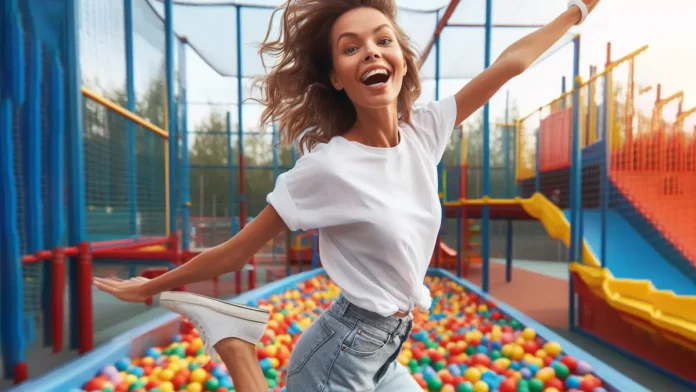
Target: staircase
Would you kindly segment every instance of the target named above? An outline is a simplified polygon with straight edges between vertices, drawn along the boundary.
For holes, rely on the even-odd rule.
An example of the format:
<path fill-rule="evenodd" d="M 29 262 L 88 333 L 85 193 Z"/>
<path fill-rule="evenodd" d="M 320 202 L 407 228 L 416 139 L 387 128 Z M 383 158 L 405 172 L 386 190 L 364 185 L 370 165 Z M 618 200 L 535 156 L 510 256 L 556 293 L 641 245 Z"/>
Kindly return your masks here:
<path fill-rule="evenodd" d="M 696 173 L 644 172 L 630 172 L 612 170 L 611 179 L 617 190 L 661 235 L 692 267 L 696 269 L 696 204 L 694 200 L 696 196 Z"/>

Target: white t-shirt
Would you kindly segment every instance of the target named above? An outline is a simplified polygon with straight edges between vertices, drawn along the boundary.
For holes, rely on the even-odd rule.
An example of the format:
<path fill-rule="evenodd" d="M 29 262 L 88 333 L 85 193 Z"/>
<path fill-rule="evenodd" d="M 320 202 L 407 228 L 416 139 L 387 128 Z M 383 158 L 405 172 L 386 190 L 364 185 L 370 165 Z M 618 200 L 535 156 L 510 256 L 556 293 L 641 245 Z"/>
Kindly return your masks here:
<path fill-rule="evenodd" d="M 320 258 L 327 275 L 338 285 L 346 299 L 357 306 L 385 316 L 401 311 L 411 311 L 415 305 L 425 310 L 431 306 L 430 292 L 423 283 L 441 224 L 441 208 L 439 203 L 437 165 L 443 155 L 455 125 L 456 107 L 454 96 L 413 109 L 412 116 L 413 127 L 402 123 L 399 144 L 391 148 L 372 147 L 340 137 L 333 137 L 329 142 L 315 146 L 311 152 L 301 157 L 293 168 L 279 176 L 274 189 L 266 198 L 291 230 L 305 230 L 318 229 Z"/>

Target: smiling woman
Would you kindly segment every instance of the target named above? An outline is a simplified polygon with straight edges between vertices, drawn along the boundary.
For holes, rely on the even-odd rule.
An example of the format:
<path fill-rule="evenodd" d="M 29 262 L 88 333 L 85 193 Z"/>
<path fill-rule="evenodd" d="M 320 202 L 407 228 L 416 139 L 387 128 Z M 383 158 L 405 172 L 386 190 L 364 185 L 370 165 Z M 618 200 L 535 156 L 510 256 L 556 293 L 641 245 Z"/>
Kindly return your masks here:
<path fill-rule="evenodd" d="M 121 282 L 100 278 L 96 286 L 126 301 L 142 301 L 161 292 L 162 305 L 194 321 L 210 351 L 220 353 L 239 392 L 262 391 L 268 388 L 254 348 L 264 331 L 270 314 L 264 310 L 237 305 L 189 293 L 173 293 L 167 290 L 242 269 L 251 255 L 281 230 L 319 230 L 321 264 L 342 295 L 302 335 L 292 351 L 287 370 L 287 391 L 421 391 L 419 385 L 396 359 L 413 328 L 413 309 L 429 310 L 432 298 L 424 280 L 441 222 L 436 164 L 441 160 L 454 128 L 489 100 L 506 82 L 529 67 L 575 24 L 580 23 L 597 4 L 597 0 L 571 0 L 569 8 L 546 26 L 510 45 L 493 64 L 455 94 L 422 107 L 413 107 L 421 91 L 416 54 L 396 22 L 396 3 L 392 0 L 289 0 L 278 10 L 283 12 L 280 37 L 262 44 L 260 53 L 280 59 L 270 72 L 259 80 L 265 106 L 261 122 L 278 121 L 284 143 L 300 142 L 304 154 L 292 169 L 278 177 L 274 190 L 267 196 L 268 206 L 233 238 L 156 279 Z"/>

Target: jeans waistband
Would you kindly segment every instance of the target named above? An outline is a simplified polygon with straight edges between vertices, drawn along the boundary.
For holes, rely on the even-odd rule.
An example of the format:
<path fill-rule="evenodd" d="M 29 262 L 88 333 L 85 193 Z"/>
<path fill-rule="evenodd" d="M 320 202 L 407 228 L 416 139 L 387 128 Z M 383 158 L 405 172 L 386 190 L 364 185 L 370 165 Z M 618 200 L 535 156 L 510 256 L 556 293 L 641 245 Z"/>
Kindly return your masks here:
<path fill-rule="evenodd" d="M 402 318 L 393 316 L 384 316 L 359 307 L 351 303 L 345 297 L 340 296 L 334 304 L 328 309 L 337 317 L 349 323 L 359 319 L 387 332 L 393 335 L 405 334 L 408 330 L 412 322 L 412 315 L 410 314 Z"/>

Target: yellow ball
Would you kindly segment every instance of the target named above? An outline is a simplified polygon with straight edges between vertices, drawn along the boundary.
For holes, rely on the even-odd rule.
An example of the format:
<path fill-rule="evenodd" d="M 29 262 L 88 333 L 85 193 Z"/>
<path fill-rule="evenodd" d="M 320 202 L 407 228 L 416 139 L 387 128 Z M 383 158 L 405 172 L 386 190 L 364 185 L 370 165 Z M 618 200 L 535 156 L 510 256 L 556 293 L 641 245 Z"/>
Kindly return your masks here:
<path fill-rule="evenodd" d="M 478 310 L 480 312 L 486 312 L 488 309 L 486 305 L 482 304 L 483 305 L 479 305 Z"/>
<path fill-rule="evenodd" d="M 542 359 L 546 357 L 547 356 L 547 352 L 542 349 L 540 349 L 536 351 L 535 356 L 538 358 L 542 358 Z"/>
<path fill-rule="evenodd" d="M 174 387 L 172 383 L 169 381 L 163 381 L 159 386 L 159 388 L 160 392 L 172 392 L 174 391 Z"/>
<path fill-rule="evenodd" d="M 201 392 L 203 389 L 203 387 L 201 383 L 197 382 L 192 382 L 188 384 L 186 391 L 189 392 Z"/>
<path fill-rule="evenodd" d="M 560 392 L 559 390 L 553 387 L 549 387 L 549 388 L 544 389 L 544 392 Z"/>
<path fill-rule="evenodd" d="M 169 381 L 173 378 L 175 373 L 172 369 L 168 368 L 163 370 L 159 373 L 159 379 L 162 381 Z"/>
<path fill-rule="evenodd" d="M 270 361 L 271 361 L 271 365 L 274 369 L 278 369 L 280 366 L 280 362 L 278 358 L 271 358 Z"/>
<path fill-rule="evenodd" d="M 555 342 L 548 342 L 543 346 L 543 350 L 550 355 L 555 357 L 556 356 L 561 353 L 562 349 L 559 343 Z"/>
<path fill-rule="evenodd" d="M 474 392 L 487 392 L 489 391 L 489 387 L 488 384 L 483 381 L 479 381 L 474 384 Z"/>
<path fill-rule="evenodd" d="M 201 368 L 197 368 L 192 371 L 190 375 L 190 380 L 194 383 L 201 383 L 205 381 L 206 379 L 207 374 L 206 370 L 205 370 Z"/>
<path fill-rule="evenodd" d="M 138 377 L 132 374 L 130 374 L 125 377 L 126 384 L 130 385 L 138 381 Z"/>
<path fill-rule="evenodd" d="M 522 335 L 523 336 L 525 340 L 532 340 L 536 338 L 536 333 L 533 329 L 528 327 L 523 330 Z"/>
<path fill-rule="evenodd" d="M 538 370 L 535 376 L 538 379 L 544 382 L 554 377 L 555 377 L 555 372 L 553 368 L 547 367 L 545 367 Z"/>
<path fill-rule="evenodd" d="M 501 350 L 501 354 L 505 357 L 510 358 L 512 355 L 514 346 L 510 344 L 504 344 Z"/>
<path fill-rule="evenodd" d="M 203 342 L 201 338 L 196 338 L 192 340 L 191 344 L 191 348 L 196 351 L 197 351 L 203 347 Z"/>
<path fill-rule="evenodd" d="M 141 361 L 141 365 L 150 365 L 154 363 L 154 359 L 151 357 L 143 357 Z"/>
<path fill-rule="evenodd" d="M 481 376 L 481 373 L 477 368 L 471 367 L 465 371 L 464 376 L 467 380 L 473 383 L 474 383 L 480 380 Z"/>
<path fill-rule="evenodd" d="M 512 349 L 511 358 L 514 360 L 520 360 L 524 357 L 525 353 L 523 348 L 519 345 L 514 345 Z"/>

